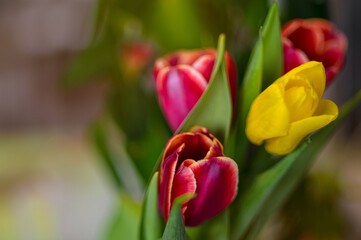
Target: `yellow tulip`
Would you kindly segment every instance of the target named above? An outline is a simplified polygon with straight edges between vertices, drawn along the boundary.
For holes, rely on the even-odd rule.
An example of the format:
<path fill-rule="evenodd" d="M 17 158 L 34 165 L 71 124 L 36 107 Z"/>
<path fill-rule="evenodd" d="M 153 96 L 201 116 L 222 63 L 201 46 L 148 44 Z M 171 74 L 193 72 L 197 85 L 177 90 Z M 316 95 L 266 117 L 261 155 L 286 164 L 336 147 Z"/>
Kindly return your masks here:
<path fill-rule="evenodd" d="M 278 79 L 258 96 L 252 104 L 247 118 L 246 133 L 249 140 L 253 143 L 259 145 L 265 142 L 265 147 L 268 152 L 273 154 L 282 155 L 292 152 L 305 137 L 311 133 L 325 126 L 337 118 L 338 114 L 338 108 L 336 104 L 329 100 L 321 99 L 325 89 L 326 76 L 324 66 L 319 62 L 311 61 L 293 69 L 283 76 Z"/>

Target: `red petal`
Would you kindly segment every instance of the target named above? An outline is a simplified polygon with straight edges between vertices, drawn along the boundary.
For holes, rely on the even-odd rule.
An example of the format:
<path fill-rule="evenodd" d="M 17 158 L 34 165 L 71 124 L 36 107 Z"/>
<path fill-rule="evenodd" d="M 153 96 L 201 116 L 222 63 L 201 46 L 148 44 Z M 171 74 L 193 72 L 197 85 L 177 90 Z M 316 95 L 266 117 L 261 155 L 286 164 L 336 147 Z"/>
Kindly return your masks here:
<path fill-rule="evenodd" d="M 207 146 L 209 150 L 208 151 L 206 155 L 202 158 L 199 159 L 208 159 L 214 157 L 220 156 L 224 156 L 223 150 L 223 146 L 222 145 L 206 128 L 198 126 L 196 126 L 191 129 L 191 132 L 198 134 L 201 134 L 206 136 L 210 139 L 208 140 L 203 142 L 203 144 Z M 213 141 L 212 142 L 211 144 L 209 140 Z"/>
<path fill-rule="evenodd" d="M 284 73 L 286 73 L 294 68 L 303 64 L 304 63 L 308 62 L 309 60 L 305 54 L 300 50 L 293 47 L 292 48 L 292 43 L 290 43 L 287 39 L 283 39 L 282 43 L 283 43 L 284 66 Z"/>
<path fill-rule="evenodd" d="M 337 75 L 339 71 L 338 68 L 332 67 L 327 68 L 325 69 L 326 75 L 326 86 L 330 84 L 336 76 Z"/>
<path fill-rule="evenodd" d="M 236 110 L 236 101 L 238 85 L 238 81 L 237 70 L 235 62 L 231 55 L 227 52 L 225 52 L 225 63 L 226 65 L 229 82 L 230 89 L 232 98 L 233 108 L 233 112 L 237 111 Z"/>
<path fill-rule="evenodd" d="M 223 147 L 217 139 L 214 139 L 212 145 L 207 153 L 207 155 L 203 158 L 205 159 L 209 159 L 214 157 L 223 156 L 224 156 L 223 151 Z"/>
<path fill-rule="evenodd" d="M 184 145 L 179 146 L 174 152 L 165 159 L 163 159 L 161 167 L 161 169 L 159 177 L 159 187 L 158 204 L 161 214 L 167 219 L 169 215 L 171 206 L 171 193 L 177 162 L 178 162 L 179 154 L 184 146 Z"/>
<path fill-rule="evenodd" d="M 282 37 L 286 37 L 286 38 L 291 34 L 297 29 L 301 26 L 303 25 L 304 21 L 303 19 L 295 19 L 293 20 L 288 22 L 282 26 L 281 33 Z"/>
<path fill-rule="evenodd" d="M 162 69 L 157 76 L 156 87 L 160 104 L 169 124 L 174 132 L 176 130 L 200 98 L 207 86 L 207 83 L 201 74 L 191 67 L 184 65 L 180 65 L 176 67 L 170 67 Z"/>
<path fill-rule="evenodd" d="M 196 162 L 193 160 L 186 160 L 181 164 L 174 177 L 174 179 L 171 194 L 171 204 L 178 197 L 179 197 L 185 194 L 190 194 L 195 193 L 196 187 L 196 182 L 193 171 L 188 167 Z M 186 209 L 187 205 L 186 207 L 187 202 L 182 203 L 182 212 L 183 214 Z M 168 214 L 165 218 L 166 222 L 169 216 Z"/>
<path fill-rule="evenodd" d="M 236 163 L 232 159 L 224 157 L 215 157 L 208 160 L 202 160 L 189 166 L 194 174 L 197 186 L 196 191 L 196 197 L 188 202 L 186 211 L 184 212 L 185 221 L 186 226 L 195 226 L 215 216 L 225 209 L 234 199 L 237 193 L 238 177 L 238 168 Z"/>
<path fill-rule="evenodd" d="M 165 149 L 164 153 L 165 159 L 169 155 L 173 153 L 178 147 L 184 144 L 184 148 L 179 153 L 179 166 L 184 160 L 188 159 L 199 160 L 204 159 L 212 148 L 214 148 L 218 155 L 216 156 L 223 156 L 222 147 L 218 140 L 216 140 L 202 133 L 196 132 L 189 132 L 183 133 L 177 135 L 170 139 Z"/>
<path fill-rule="evenodd" d="M 299 49 L 303 51 L 310 59 L 314 59 L 321 54 L 322 54 L 324 47 L 324 36 L 322 30 L 318 29 L 314 29 L 308 28 L 308 25 L 304 24 L 298 28 L 292 33 L 288 36 L 288 39 L 292 41 L 294 47 Z"/>
<path fill-rule="evenodd" d="M 322 19 L 319 19 L 315 18 L 317 19 L 309 19 L 306 21 L 305 21 L 309 27 L 315 29 L 321 29 L 325 37 L 326 42 L 327 40 L 335 37 L 334 30 L 335 29 L 334 25 L 330 22 L 326 20 Z"/>

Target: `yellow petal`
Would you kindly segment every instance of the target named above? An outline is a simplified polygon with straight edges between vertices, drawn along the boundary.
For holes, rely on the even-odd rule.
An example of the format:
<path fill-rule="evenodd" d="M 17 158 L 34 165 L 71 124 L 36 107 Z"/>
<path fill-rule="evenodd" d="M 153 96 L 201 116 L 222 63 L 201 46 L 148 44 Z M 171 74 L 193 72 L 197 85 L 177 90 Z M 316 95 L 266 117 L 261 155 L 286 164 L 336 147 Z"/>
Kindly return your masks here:
<path fill-rule="evenodd" d="M 314 116 L 307 118 L 291 123 L 288 135 L 283 137 L 279 137 L 271 139 L 266 140 L 265 147 L 268 152 L 279 155 L 283 155 L 289 153 L 294 150 L 297 146 L 306 136 L 315 131 L 327 125 L 338 117 L 338 108 L 335 103 L 329 100 L 321 100 L 318 107 L 315 112 Z"/>
<path fill-rule="evenodd" d="M 318 95 L 315 92 L 310 82 L 306 79 L 300 78 L 302 79 L 296 79 L 289 81 L 286 87 L 284 94 L 285 101 L 288 107 L 290 114 L 290 121 L 293 122 L 306 118 L 311 117 L 314 113 L 318 105 L 319 101 Z M 298 84 L 297 81 L 301 81 L 302 84 Z"/>
<path fill-rule="evenodd" d="M 279 85 L 272 84 L 255 99 L 251 106 L 247 119 L 246 134 L 250 141 L 256 144 L 260 145 L 265 139 L 283 136 L 287 135 L 290 123 L 290 118 L 288 109 L 283 96 L 283 89 L 280 89 Z"/>
<path fill-rule="evenodd" d="M 299 76 L 309 80 L 318 96 L 320 98 L 322 97 L 325 89 L 326 78 L 324 66 L 319 62 L 314 61 L 310 61 L 295 68 L 290 71 L 278 79 L 275 83 L 285 86 L 290 79 L 292 79 L 292 76 Z"/>

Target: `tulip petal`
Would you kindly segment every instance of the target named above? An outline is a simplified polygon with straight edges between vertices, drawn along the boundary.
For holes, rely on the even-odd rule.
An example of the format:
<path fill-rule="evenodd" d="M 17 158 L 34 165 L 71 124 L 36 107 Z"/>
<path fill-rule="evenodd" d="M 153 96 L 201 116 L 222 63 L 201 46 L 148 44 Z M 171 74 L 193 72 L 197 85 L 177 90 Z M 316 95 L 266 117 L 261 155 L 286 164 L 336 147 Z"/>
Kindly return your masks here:
<path fill-rule="evenodd" d="M 231 94 L 232 98 L 233 108 L 233 112 L 236 112 L 237 104 L 237 95 L 238 83 L 237 68 L 234 60 L 231 55 L 227 52 L 225 52 L 225 63 L 227 70 L 228 77 Z"/>
<path fill-rule="evenodd" d="M 281 34 L 283 37 L 287 37 L 293 33 L 294 31 L 298 29 L 300 25 L 302 25 L 304 20 L 302 19 L 295 19 L 293 20 L 288 22 L 284 25 L 283 25 L 281 30 Z"/>
<path fill-rule="evenodd" d="M 177 169 L 184 160 L 189 159 L 199 160 L 203 159 L 218 156 L 224 156 L 223 152 L 223 148 L 219 141 L 215 139 L 213 135 L 209 133 L 206 129 L 201 128 L 191 129 L 193 131 L 179 134 L 170 139 L 167 144 L 164 152 L 164 156 L 169 156 L 175 151 L 182 145 L 184 145 L 182 149 L 177 153 L 179 154 L 178 161 Z M 160 175 L 162 175 L 162 168 L 160 171 Z M 162 164 L 166 160 L 162 159 Z"/>
<path fill-rule="evenodd" d="M 314 116 L 307 118 L 291 123 L 289 132 L 287 136 L 270 139 L 266 140 L 265 146 L 267 151 L 274 154 L 281 155 L 286 154 L 294 150 L 297 146 L 306 136 L 315 131 L 325 126 L 337 118 L 338 114 L 338 108 L 335 103 L 329 100 L 321 100 L 318 107 L 315 112 Z"/>
<path fill-rule="evenodd" d="M 205 55 L 201 57 L 198 60 L 193 63 L 193 67 L 199 72 L 201 73 L 208 83 L 209 83 L 213 69 L 215 61 L 215 57 L 210 55 Z"/>
<path fill-rule="evenodd" d="M 338 68 L 334 67 L 330 67 L 324 70 L 326 70 L 326 85 L 328 85 L 335 77 L 338 73 L 339 72 Z"/>
<path fill-rule="evenodd" d="M 169 216 L 171 205 L 171 193 L 174 177 L 175 172 L 179 156 L 179 154 L 184 146 L 184 144 L 183 144 L 177 148 L 174 152 L 165 159 L 163 159 L 161 167 L 161 170 L 159 178 L 159 188 L 158 203 L 161 214 L 167 219 Z"/>
<path fill-rule="evenodd" d="M 176 67 L 168 67 L 161 70 L 158 74 L 156 82 L 156 86 L 158 94 L 159 101 L 163 111 L 173 131 L 175 131 L 186 117 L 197 102 L 207 87 L 207 83 L 203 76 L 192 67 L 185 65 L 179 65 Z"/>
<path fill-rule="evenodd" d="M 225 209 L 234 199 L 237 193 L 238 177 L 238 168 L 236 163 L 232 159 L 225 157 L 217 157 L 206 160 L 199 161 L 189 166 L 193 172 L 197 183 L 196 193 L 196 197 L 188 202 L 187 207 L 184 213 L 185 221 L 185 225 L 190 226 L 195 226 L 215 216 Z"/>
<path fill-rule="evenodd" d="M 302 21 L 298 28 L 288 35 L 287 38 L 292 41 L 294 47 L 302 50 L 311 59 L 313 59 L 321 54 L 322 54 L 323 49 L 324 45 L 324 37 L 323 33 L 321 29 L 313 28 L 309 24 L 308 26 L 307 21 Z"/>
<path fill-rule="evenodd" d="M 171 195 L 171 203 L 173 203 L 175 199 L 185 194 L 191 194 L 195 193 L 196 187 L 196 179 L 195 179 L 193 171 L 188 167 L 196 162 L 193 160 L 188 159 L 182 163 L 175 174 L 172 186 Z M 182 203 L 182 214 L 186 210 L 187 206 L 186 207 L 187 202 L 183 202 L 185 203 Z M 169 215 L 166 216 L 166 222 L 169 216 Z"/>
<path fill-rule="evenodd" d="M 182 65 L 192 65 L 201 55 L 201 51 L 179 51 L 167 56 L 166 58 L 168 59 L 169 63 L 171 66 Z"/>
<path fill-rule="evenodd" d="M 286 73 L 293 69 L 294 68 L 299 66 L 309 61 L 308 57 L 305 54 L 305 53 L 300 50 L 293 47 L 291 43 L 287 44 L 283 39 L 283 44 L 284 64 L 284 73 Z"/>
<path fill-rule="evenodd" d="M 155 63 L 153 69 L 153 78 L 155 82 L 155 86 L 156 85 L 156 81 L 159 73 L 163 68 L 170 66 L 168 62 L 167 60 L 166 62 L 166 60 L 162 58 L 163 59 L 158 59 Z"/>
<path fill-rule="evenodd" d="M 292 78 L 292 76 L 296 75 L 303 76 L 310 81 L 315 91 L 319 97 L 320 98 L 321 98 L 324 92 L 325 88 L 325 78 L 326 80 L 325 70 L 321 62 L 311 61 L 293 69 L 286 74 L 279 78 L 275 83 L 282 84 L 285 86 L 288 80 Z"/>
<path fill-rule="evenodd" d="M 325 51 L 322 57 L 322 61 L 325 67 L 326 68 L 330 67 L 334 67 L 341 68 L 343 64 L 344 60 L 344 51 L 340 46 L 339 42 L 336 38 L 335 40 L 331 40 L 327 42 L 325 49 Z"/>
<path fill-rule="evenodd" d="M 260 145 L 263 141 L 265 139 L 287 135 L 289 127 L 290 122 L 290 118 L 289 111 L 286 104 L 284 100 L 283 93 L 280 87 L 276 84 L 272 84 L 256 98 L 252 104 L 247 118 L 246 133 L 249 140 L 255 144 Z"/>

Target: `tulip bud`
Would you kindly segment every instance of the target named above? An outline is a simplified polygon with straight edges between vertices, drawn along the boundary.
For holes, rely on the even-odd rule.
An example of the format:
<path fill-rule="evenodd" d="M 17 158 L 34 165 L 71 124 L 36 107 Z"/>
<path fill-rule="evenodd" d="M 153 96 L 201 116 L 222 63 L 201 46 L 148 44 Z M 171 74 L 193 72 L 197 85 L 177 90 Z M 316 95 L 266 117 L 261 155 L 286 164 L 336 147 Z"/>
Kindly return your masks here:
<path fill-rule="evenodd" d="M 283 76 L 278 79 L 261 93 L 254 101 L 251 106 L 247 119 L 246 132 L 248 138 L 253 144 L 261 145 L 264 141 L 266 150 L 272 154 L 283 155 L 292 152 L 305 137 L 311 133 L 325 126 L 336 119 L 338 115 L 338 108 L 336 104 L 329 100 L 321 99 L 324 94 L 326 77 L 323 65 L 318 62 L 312 61 L 304 64 L 293 69 Z"/>
<path fill-rule="evenodd" d="M 157 92 L 160 105 L 171 128 L 174 132 L 178 128 L 197 102 L 207 87 L 210 80 L 213 68 L 215 63 L 217 52 L 213 49 L 204 49 L 206 50 L 184 51 L 176 52 L 157 60 L 154 66 L 153 75 L 154 75 L 155 87 Z M 235 63 L 231 56 L 226 51 L 225 56 L 225 62 L 227 70 L 233 105 L 234 107 L 236 101 L 237 75 Z"/>
<path fill-rule="evenodd" d="M 162 215 L 167 223 L 173 202 L 177 198 L 185 194 L 196 194 L 195 198 L 187 201 L 182 204 L 182 215 L 186 226 L 195 226 L 215 216 L 225 209 L 234 199 L 237 193 L 238 177 L 238 168 L 236 163 L 230 158 L 224 157 L 222 145 L 206 128 L 196 127 L 192 129 L 192 131 L 179 134 L 170 139 L 166 146 L 162 160 L 159 178 L 159 191 L 158 204 Z"/>
<path fill-rule="evenodd" d="M 347 44 L 347 40 L 343 33 L 337 30 L 332 23 L 325 20 L 317 19 L 304 20 L 302 19 L 295 19 L 285 24 L 282 28 L 282 38 L 284 57 L 284 73 L 286 73 L 295 67 L 309 61 L 315 61 L 322 62 L 325 68 L 326 74 L 326 85 L 330 83 L 336 76 L 343 66 Z"/>

